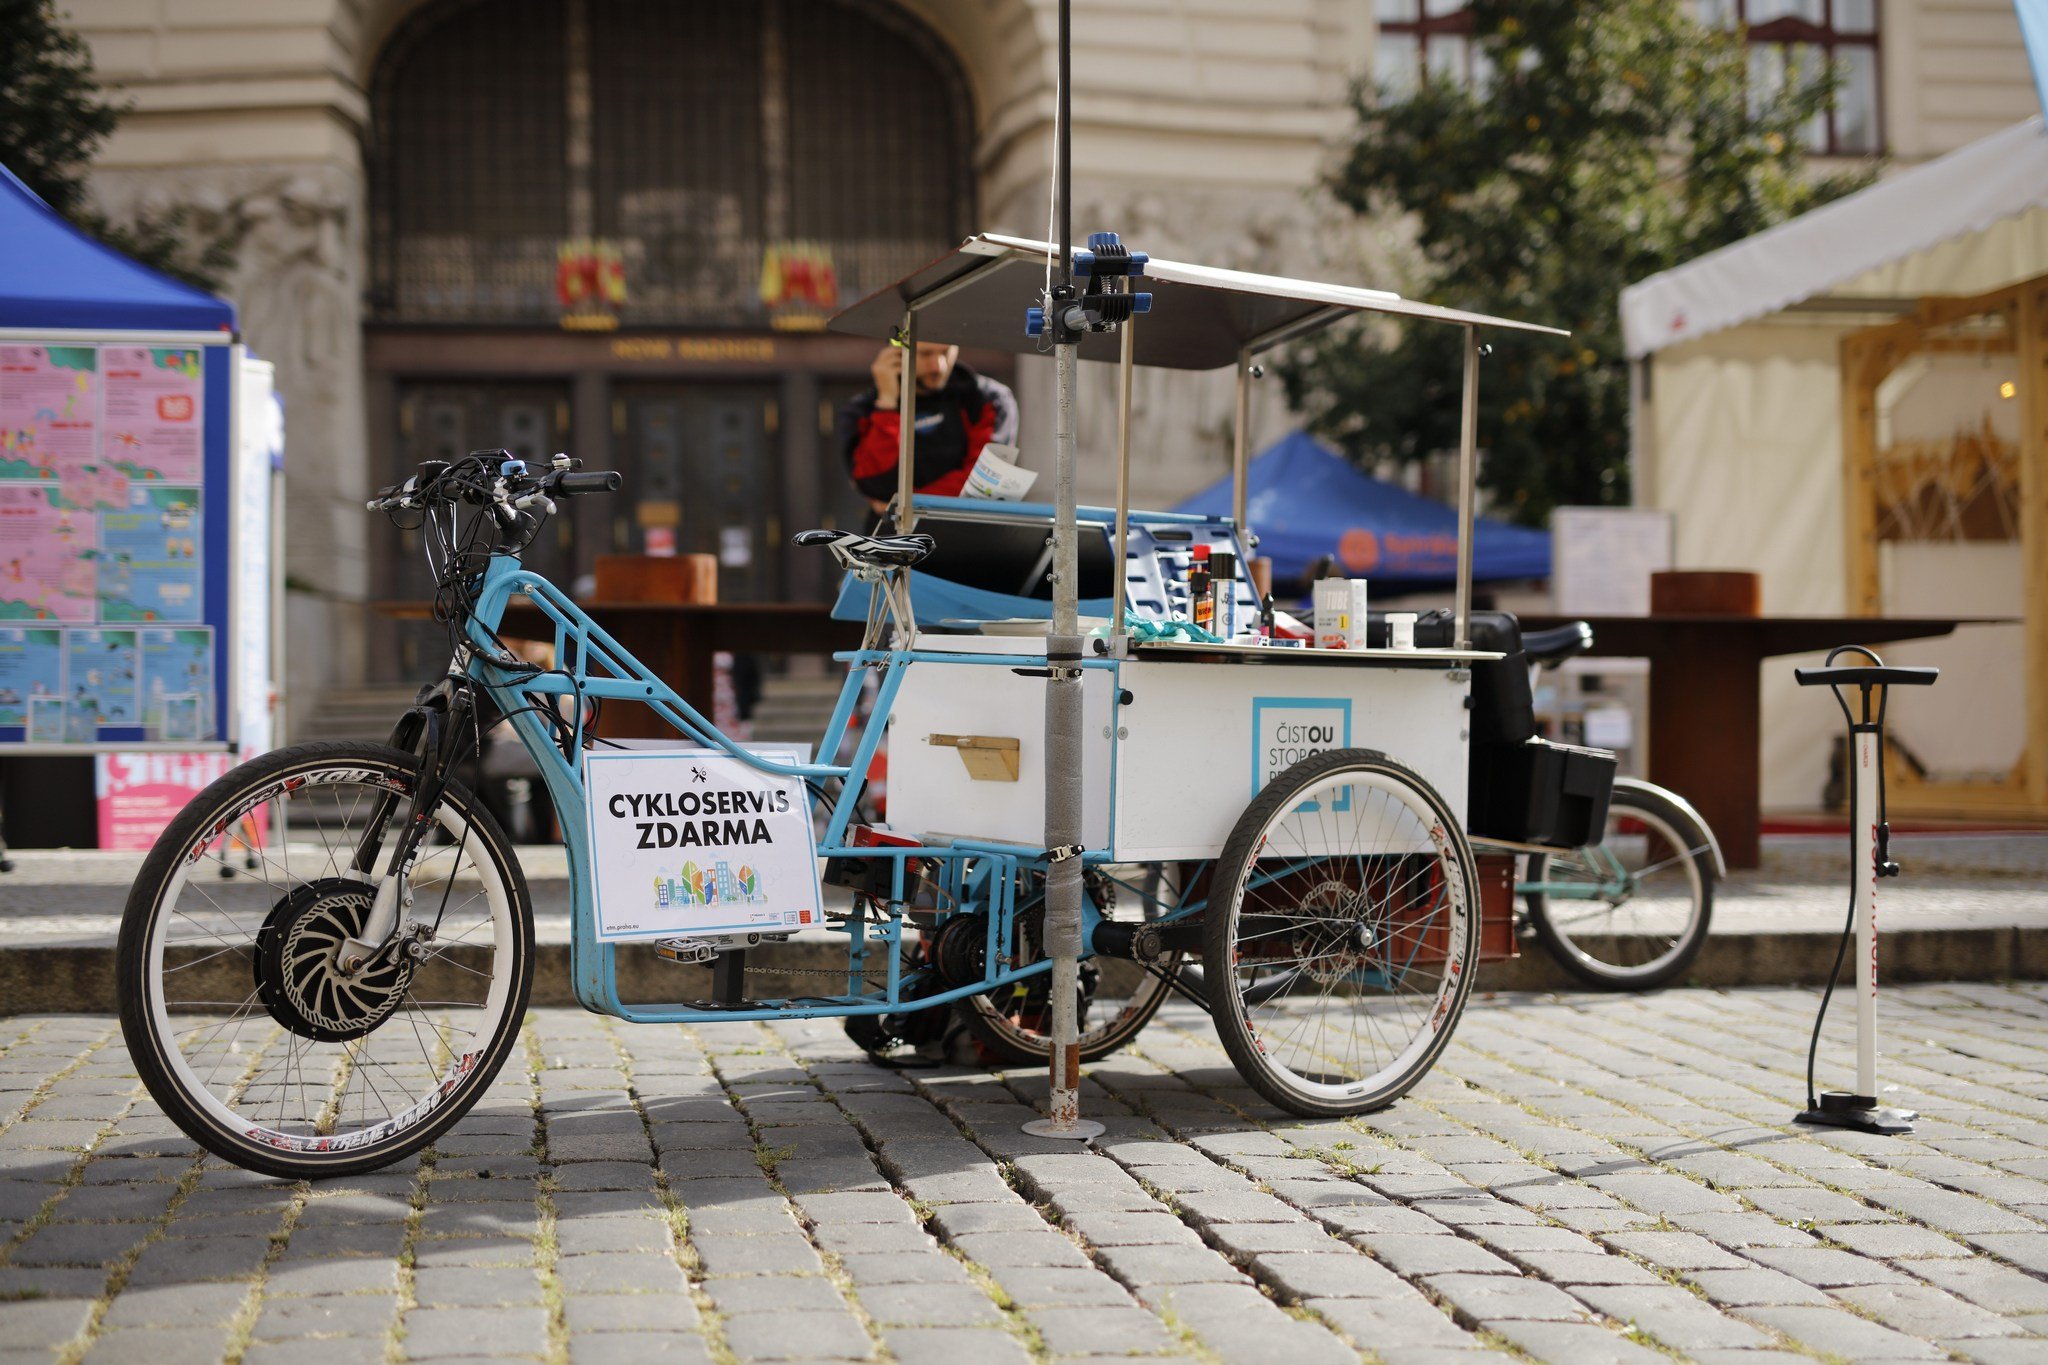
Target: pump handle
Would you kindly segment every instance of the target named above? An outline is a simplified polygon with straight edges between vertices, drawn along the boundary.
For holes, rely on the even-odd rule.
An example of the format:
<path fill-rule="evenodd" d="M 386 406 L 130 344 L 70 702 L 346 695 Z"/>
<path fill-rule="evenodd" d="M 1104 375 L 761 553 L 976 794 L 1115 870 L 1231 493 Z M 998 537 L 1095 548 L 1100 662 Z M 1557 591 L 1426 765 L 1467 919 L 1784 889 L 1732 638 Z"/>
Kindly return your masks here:
<path fill-rule="evenodd" d="M 1825 685 L 1831 686 L 1854 685 L 1880 686 L 1901 685 L 1932 685 L 1940 673 L 1937 667 L 1919 667 L 1867 665 L 1794 669 L 1797 682 L 1802 686 Z"/>

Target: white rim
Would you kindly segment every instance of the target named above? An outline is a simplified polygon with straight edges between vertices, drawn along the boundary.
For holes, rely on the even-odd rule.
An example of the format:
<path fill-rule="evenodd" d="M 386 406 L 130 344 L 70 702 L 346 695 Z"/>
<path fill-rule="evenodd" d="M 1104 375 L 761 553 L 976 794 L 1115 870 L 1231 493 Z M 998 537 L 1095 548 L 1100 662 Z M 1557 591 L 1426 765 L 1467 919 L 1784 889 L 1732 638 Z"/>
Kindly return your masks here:
<path fill-rule="evenodd" d="M 1613 842 L 1612 823 L 1623 817 L 1641 821 L 1672 850 L 1682 850 L 1659 863 L 1655 871 L 1680 870 L 1690 899 L 1676 932 L 1643 929 L 1643 909 L 1634 897 L 1621 906 L 1605 900 L 1569 898 L 1543 893 L 1543 913 L 1554 934 L 1574 957 L 1602 975 L 1615 978 L 1647 977 L 1667 965 L 1685 949 L 1694 934 L 1705 892 L 1699 859 L 1704 850 L 1690 846 L 1674 823 L 1645 806 L 1616 804 L 1611 810 L 1608 842 Z M 1655 940 L 1669 937 L 1669 948 L 1647 962 L 1621 965 L 1595 955 L 1579 945 L 1576 935 Z M 1548 855 L 1540 881 L 1557 879 L 1562 855 Z M 1633 927 L 1624 927 L 1623 916 Z M 1631 868 L 1631 875 L 1643 875 Z"/>
<path fill-rule="evenodd" d="M 147 971 L 144 989 L 156 1046 L 180 1092 L 219 1130 L 244 1142 L 307 1157 L 356 1153 L 403 1136 L 441 1110 L 477 1069 L 501 1028 L 514 982 L 517 937 L 512 900 L 499 869 L 473 827 L 464 847 L 465 821 L 445 800 L 435 818 L 464 851 L 463 861 L 450 863 L 450 875 L 465 869 L 479 878 L 492 936 L 490 979 L 481 1004 L 474 1006 L 478 1026 L 466 1033 L 436 1028 L 436 1051 L 446 1054 L 431 1085 L 392 1112 L 387 1102 L 376 1123 L 323 1135 L 290 1131 L 262 1123 L 229 1107 L 191 1065 L 171 1021 L 172 1002 L 166 1001 L 164 962 L 168 928 L 192 870 L 219 836 L 219 826 L 182 848 L 165 892 L 154 905 L 145 954 Z M 402 794 L 406 789 L 383 767 L 330 762 L 276 773 L 255 801 L 242 796 L 236 807 L 247 812 L 284 793 L 286 779 L 299 779 L 305 787 L 376 786 Z M 231 1049 L 239 1046 L 244 1026 L 263 1030 L 263 1039 L 252 1048 L 251 1061 L 272 1046 L 282 1028 L 259 1007 L 250 1011 L 253 994 L 213 1030 L 228 1029 Z M 306 1047 L 338 1048 L 351 1057 L 352 1075 L 357 1060 L 375 1064 L 350 1044 L 310 1044 Z M 366 1043 L 397 1022 L 395 1014 L 365 1036 Z M 287 1041 L 286 1077 L 295 1065 L 296 1046 Z M 267 1064 L 249 1080 L 269 1075 L 274 1064 Z M 410 1007 L 423 1014 L 426 1007 L 413 1000 Z M 474 942 L 468 929 L 459 941 Z"/>
<path fill-rule="evenodd" d="M 1277 829 L 1313 801 L 1321 829 L 1330 830 L 1337 798 L 1321 799 L 1341 788 L 1351 789 L 1353 802 L 1362 808 L 1361 791 L 1377 793 L 1398 803 L 1399 811 L 1385 810 L 1375 819 L 1371 844 L 1356 838 L 1318 841 L 1316 848 L 1343 847 L 1338 856 L 1364 857 L 1398 850 L 1429 855 L 1443 874 L 1442 905 L 1430 914 L 1445 916 L 1442 966 L 1433 992 L 1415 995 L 1400 1013 L 1407 1030 L 1406 1042 L 1396 1046 L 1367 1007 L 1375 999 L 1386 1001 L 1404 999 L 1392 991 L 1374 996 L 1345 997 L 1350 1024 L 1332 1031 L 1324 1019 L 1311 1039 L 1303 1023 L 1283 1034 L 1256 1026 L 1243 998 L 1245 989 L 1236 960 L 1228 966 L 1231 1010 L 1259 1053 L 1263 1067 L 1297 1093 L 1328 1104 L 1356 1104 L 1415 1072 L 1441 1044 L 1455 1020 L 1455 1004 L 1465 984 L 1470 936 L 1469 892 L 1457 832 L 1411 783 L 1385 772 L 1352 770 L 1327 774 L 1302 791 L 1288 808 L 1275 812 L 1260 831 L 1253 858 L 1273 845 Z M 1392 1051 L 1391 1058 L 1357 1079 L 1333 1082 L 1305 1075 L 1277 1058 L 1274 1044 L 1300 1038 L 1302 1051 L 1329 1064 L 1358 1055 L 1359 1045 Z M 1228 908 L 1234 954 L 1245 900 L 1240 873 L 1236 903 Z M 1330 979 L 1316 999 L 1331 1002 L 1337 983 L 1358 974 L 1354 971 Z M 1310 845 L 1296 837 L 1304 859 L 1333 856 L 1310 851 Z M 1298 998 L 1289 990 L 1250 1010 Z M 1354 827 L 1365 824 L 1363 809 L 1352 810 Z M 1388 820 L 1400 820 L 1403 812 L 1412 823 L 1388 829 Z"/>

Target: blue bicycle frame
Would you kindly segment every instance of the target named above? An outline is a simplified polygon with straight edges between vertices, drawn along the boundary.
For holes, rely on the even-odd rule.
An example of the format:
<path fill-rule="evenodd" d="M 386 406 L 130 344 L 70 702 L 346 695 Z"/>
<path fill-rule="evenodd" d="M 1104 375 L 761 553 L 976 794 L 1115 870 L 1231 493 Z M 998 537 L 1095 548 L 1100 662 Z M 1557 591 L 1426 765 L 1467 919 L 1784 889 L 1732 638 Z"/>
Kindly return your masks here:
<path fill-rule="evenodd" d="M 992 841 L 958 840 L 944 846 L 857 846 L 846 843 L 864 783 L 907 668 L 919 661 L 998 667 L 1049 666 L 1044 655 L 986 655 L 898 649 L 863 649 L 834 656 L 851 666 L 816 755 L 835 758 L 843 746 L 868 669 L 880 672 L 879 694 L 847 763 L 782 764 L 747 752 L 654 675 L 545 578 L 525 568 L 515 555 L 499 554 L 490 559 L 467 626 L 468 648 L 456 665 L 504 711 L 543 775 L 564 838 L 572 891 L 572 977 L 577 998 L 587 1009 L 639 1023 L 707 1022 L 890 1013 L 933 1007 L 1050 971 L 1049 961 L 996 970 L 1016 957 L 1018 914 L 1036 901 L 1019 895 L 1021 875 L 1046 868 L 1045 850 Z M 849 935 L 847 991 L 835 996 L 756 1000 L 729 1007 L 706 1004 L 629 1004 L 618 998 L 614 944 L 597 939 L 583 774 L 531 707 L 552 707 L 562 698 L 572 699 L 567 753 L 582 752 L 591 700 L 643 703 L 685 740 L 724 752 L 768 775 L 803 779 L 815 805 L 821 781 L 840 780 L 817 852 L 825 858 L 883 859 L 891 863 L 889 903 L 906 906 L 906 863 L 927 860 L 941 869 L 939 892 L 956 910 L 986 909 L 989 921 L 985 979 L 938 992 L 905 996 L 903 913 L 870 916 L 858 899 L 852 916 L 828 918 L 827 929 Z M 542 672 L 503 654 L 497 635 L 509 604 L 523 595 L 552 622 L 556 668 Z M 886 973 L 878 988 L 869 985 L 866 965 L 871 949 L 886 953 Z M 1084 900 L 1084 944 L 1100 919 L 1099 911 Z M 1106 850 L 1089 850 L 1082 855 L 1088 865 L 1106 861 Z M 1114 668 L 1113 660 L 1087 660 L 1083 667 Z M 1174 917 L 1195 913 L 1199 905 L 1182 904 Z"/>

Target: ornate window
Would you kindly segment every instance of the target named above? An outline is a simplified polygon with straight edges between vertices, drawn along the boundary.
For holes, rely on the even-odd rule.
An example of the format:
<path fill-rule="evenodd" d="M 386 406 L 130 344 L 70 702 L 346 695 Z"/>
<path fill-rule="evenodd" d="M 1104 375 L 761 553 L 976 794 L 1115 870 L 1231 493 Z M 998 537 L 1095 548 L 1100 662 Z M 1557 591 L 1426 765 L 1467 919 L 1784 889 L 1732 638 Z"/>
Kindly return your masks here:
<path fill-rule="evenodd" d="M 928 32 L 882 0 L 443 0 L 409 23 L 382 55 L 373 88 L 372 201 L 374 315 L 383 320 L 608 327 L 646 325 L 818 327 L 836 307 L 900 276 L 954 244 L 971 228 L 970 105 L 959 67 Z"/>
<path fill-rule="evenodd" d="M 1815 118 L 1807 131 L 1807 144 L 1814 152 L 1865 156 L 1882 150 L 1877 0 L 1698 0 L 1699 18 L 1711 27 L 1743 29 L 1750 48 L 1749 68 L 1753 94 L 1760 99 L 1782 87 L 1789 75 L 1817 72 L 1829 59 L 1839 64 L 1842 78 L 1831 109 Z M 1490 63 L 1472 40 L 1472 16 L 1465 0 L 1375 0 L 1379 25 L 1375 75 L 1383 88 L 1410 89 L 1423 74 L 1484 86 L 1492 76 Z"/>
<path fill-rule="evenodd" d="M 1708 26 L 1743 29 L 1748 45 L 1752 98 L 1767 97 L 1791 78 L 1808 80 L 1832 60 L 1842 76 L 1830 109 L 1816 116 L 1806 131 L 1806 144 L 1813 152 L 1838 155 L 1871 155 L 1883 150 L 1879 61 L 1878 0 L 1700 0 L 1700 17 Z"/>

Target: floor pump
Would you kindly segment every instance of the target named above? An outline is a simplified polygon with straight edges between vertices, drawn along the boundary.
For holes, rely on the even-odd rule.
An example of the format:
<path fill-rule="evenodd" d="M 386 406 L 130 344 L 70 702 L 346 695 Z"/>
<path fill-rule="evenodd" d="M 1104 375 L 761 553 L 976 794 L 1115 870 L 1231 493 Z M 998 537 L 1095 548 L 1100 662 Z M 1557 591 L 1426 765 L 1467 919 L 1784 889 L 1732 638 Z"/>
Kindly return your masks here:
<path fill-rule="evenodd" d="M 1890 686 L 1933 684 L 1939 674 L 1937 668 L 1885 666 L 1876 653 L 1857 645 L 1832 650 L 1822 667 L 1795 669 L 1800 686 L 1829 686 L 1849 726 L 1850 817 L 1852 846 L 1852 884 L 1849 917 L 1814 1027 L 1807 1066 L 1807 1108 L 1794 1117 L 1796 1122 L 1890 1134 L 1909 1132 L 1917 1113 L 1879 1104 L 1876 1071 L 1877 944 L 1875 914 L 1877 879 L 1898 876 L 1901 868 L 1890 857 L 1885 805 L 1883 730 Z M 1852 932 L 1856 943 L 1857 1076 L 1855 1091 L 1814 1092 L 1814 1068 L 1822 1024 Z M 1863 655 L 1869 663 L 1837 666 L 1836 659 L 1847 652 Z M 1853 709 L 1846 691 L 1853 687 L 1860 695 L 1860 707 Z"/>

